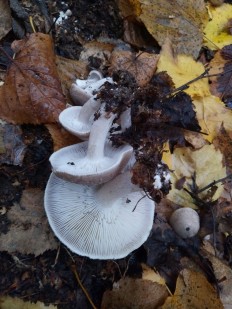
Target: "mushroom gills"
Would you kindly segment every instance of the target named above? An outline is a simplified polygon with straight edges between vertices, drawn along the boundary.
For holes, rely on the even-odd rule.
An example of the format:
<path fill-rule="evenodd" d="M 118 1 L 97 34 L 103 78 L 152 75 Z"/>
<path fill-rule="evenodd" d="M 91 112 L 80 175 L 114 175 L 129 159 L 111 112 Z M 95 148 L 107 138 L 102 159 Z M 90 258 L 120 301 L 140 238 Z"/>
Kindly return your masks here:
<path fill-rule="evenodd" d="M 63 243 L 71 250 L 77 254 L 95 259 L 117 259 L 125 257 L 131 252 L 141 246 L 147 239 L 152 228 L 155 206 L 154 202 L 145 196 L 142 190 L 138 187 L 132 184 L 130 180 L 130 173 L 128 172 L 115 177 L 112 181 L 102 185 L 89 186 L 71 183 L 61 179 L 52 172 L 45 191 L 45 209 L 51 227 L 58 238 Z"/>

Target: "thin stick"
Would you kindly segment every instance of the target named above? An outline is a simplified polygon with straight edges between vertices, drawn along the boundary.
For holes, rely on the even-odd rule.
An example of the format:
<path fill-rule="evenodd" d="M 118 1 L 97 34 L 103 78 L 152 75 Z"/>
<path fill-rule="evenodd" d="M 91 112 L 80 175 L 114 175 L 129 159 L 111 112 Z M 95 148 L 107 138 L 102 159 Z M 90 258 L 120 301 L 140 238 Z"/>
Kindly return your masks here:
<path fill-rule="evenodd" d="M 89 295 L 84 286 L 83 286 L 78 274 L 76 270 L 76 269 L 75 265 L 72 265 L 71 268 L 75 276 L 77 281 L 85 295 L 91 305 L 93 309 L 97 309 L 97 308 L 92 301 Z"/>
<path fill-rule="evenodd" d="M 224 181 L 228 179 L 232 178 L 232 174 L 229 174 L 229 175 L 225 177 L 218 180 L 212 182 L 206 186 L 201 189 L 196 191 L 197 195 L 198 194 L 208 189 L 216 184 Z"/>

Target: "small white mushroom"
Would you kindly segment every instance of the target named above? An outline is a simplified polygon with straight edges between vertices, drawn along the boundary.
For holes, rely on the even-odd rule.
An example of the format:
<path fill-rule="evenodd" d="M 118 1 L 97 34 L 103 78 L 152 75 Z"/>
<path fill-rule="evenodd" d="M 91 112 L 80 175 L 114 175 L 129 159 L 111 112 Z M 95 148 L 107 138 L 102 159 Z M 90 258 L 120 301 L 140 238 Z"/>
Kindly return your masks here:
<path fill-rule="evenodd" d="M 59 150 L 52 154 L 50 158 L 51 165 L 54 173 L 61 178 L 71 182 L 86 184 L 100 184 L 109 181 L 123 170 L 131 157 L 133 149 L 130 145 L 124 145 L 117 148 L 113 148 L 107 138 L 108 132 L 116 115 L 112 114 L 106 116 L 106 114 L 100 116 L 93 124 L 88 142 L 84 142 L 66 147 Z"/>
<path fill-rule="evenodd" d="M 54 174 L 51 175 L 45 191 L 45 208 L 49 223 L 52 229 L 59 240 L 75 253 L 95 259 L 117 259 L 125 257 L 131 252 L 141 246 L 147 239 L 152 228 L 155 206 L 154 202 L 144 195 L 143 191 L 138 187 L 132 184 L 130 180 L 130 173 L 128 172 L 118 176 L 111 181 L 103 185 L 89 186 L 71 183 L 61 179 Z"/>
<path fill-rule="evenodd" d="M 75 106 L 69 107 L 62 111 L 59 116 L 59 120 L 62 126 L 68 131 L 73 134 L 77 136 L 81 139 L 84 140 L 88 139 L 93 122 L 94 114 L 99 109 L 101 104 L 100 101 L 96 100 L 94 96 L 90 96 L 92 97 L 82 106 Z"/>
<path fill-rule="evenodd" d="M 76 82 L 71 85 L 70 91 L 70 95 L 74 103 L 78 105 L 82 105 L 94 95 L 94 92 L 98 90 L 104 83 L 108 81 L 108 82 L 113 83 L 113 81 L 111 77 L 109 77 L 103 78 L 102 74 L 99 72 L 95 70 L 94 70 L 89 73 L 89 77 L 85 80 L 77 79 Z"/>
<path fill-rule="evenodd" d="M 200 226 L 200 221 L 199 216 L 197 212 L 191 208 L 187 207 L 183 207 L 178 209 L 173 212 L 170 218 L 170 223 L 175 232 L 181 237 L 184 238 L 189 238 L 194 236 L 198 233 Z"/>

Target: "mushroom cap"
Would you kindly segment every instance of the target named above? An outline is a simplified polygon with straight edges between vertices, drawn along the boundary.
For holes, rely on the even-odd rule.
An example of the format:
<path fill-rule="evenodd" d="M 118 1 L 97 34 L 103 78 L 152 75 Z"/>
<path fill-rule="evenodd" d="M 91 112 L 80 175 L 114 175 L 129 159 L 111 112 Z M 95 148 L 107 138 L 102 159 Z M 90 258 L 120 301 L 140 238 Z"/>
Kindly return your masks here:
<path fill-rule="evenodd" d="M 80 255 L 89 257 L 93 259 L 117 259 L 125 257 L 131 252 L 141 246 L 147 239 L 152 228 L 155 206 L 154 202 L 144 195 L 143 191 L 138 187 L 131 183 L 129 173 L 121 174 L 108 183 L 99 186 L 89 186 L 71 183 L 61 179 L 52 173 L 49 179 L 45 192 L 45 210 L 51 227 L 58 239 L 72 251 Z"/>
<path fill-rule="evenodd" d="M 89 86 L 89 85 L 94 83 L 102 79 L 103 79 L 103 75 L 101 74 L 102 73 L 96 70 L 91 70 L 93 71 L 90 71 L 88 76 L 87 79 L 76 79 L 75 84 L 76 82 L 76 85 L 83 89 L 84 89 Z"/>
<path fill-rule="evenodd" d="M 79 137 L 80 139 L 84 140 L 88 139 L 93 121 L 93 116 L 89 118 L 90 119 L 86 122 L 87 121 L 82 121 L 78 119 L 80 112 L 82 108 L 81 106 L 73 106 L 65 109 L 60 113 L 59 117 L 59 121 L 64 128 L 72 134 Z"/>
<path fill-rule="evenodd" d="M 75 104 L 79 104 L 82 105 L 92 96 L 93 96 L 96 91 L 106 82 L 113 83 L 113 79 L 111 77 L 108 77 L 97 80 L 93 79 L 88 80 L 77 80 L 76 83 L 73 83 L 70 89 L 70 95 Z"/>
<path fill-rule="evenodd" d="M 87 154 L 88 145 L 88 141 L 65 147 L 53 153 L 50 157 L 50 162 L 52 166 L 53 172 L 59 177 L 63 179 L 74 183 L 91 184 L 99 184 L 104 183 L 110 180 L 120 173 L 125 167 L 130 159 L 133 152 L 133 148 L 129 145 L 125 145 L 117 148 L 113 148 L 110 143 L 111 142 L 106 142 L 104 149 L 105 156 L 98 159 L 99 160 L 88 159 Z"/>
<path fill-rule="evenodd" d="M 170 218 L 170 223 L 175 232 L 181 237 L 184 238 L 189 238 L 194 236 L 198 233 L 200 226 L 200 219 L 198 213 L 193 209 L 188 207 L 184 207 L 178 209 L 173 212 Z"/>
<path fill-rule="evenodd" d="M 59 114 L 59 121 L 64 128 L 71 133 L 77 136 L 81 139 L 84 140 L 88 139 L 92 125 L 94 121 L 94 113 L 100 108 L 101 104 L 98 100 L 97 101 L 93 95 L 84 105 L 85 106 L 72 106 L 65 109 Z"/>

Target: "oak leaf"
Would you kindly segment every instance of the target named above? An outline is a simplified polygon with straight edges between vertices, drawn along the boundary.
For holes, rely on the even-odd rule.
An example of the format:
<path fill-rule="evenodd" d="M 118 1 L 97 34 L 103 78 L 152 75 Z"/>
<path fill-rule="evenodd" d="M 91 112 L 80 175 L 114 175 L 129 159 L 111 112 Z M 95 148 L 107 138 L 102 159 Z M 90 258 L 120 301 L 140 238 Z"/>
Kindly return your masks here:
<path fill-rule="evenodd" d="M 40 33 L 35 33 L 24 39 L 12 42 L 12 47 L 16 55 L 7 73 L 4 85 L 0 89 L 0 117 L 9 122 L 16 124 L 22 124 L 27 123 L 34 124 L 49 123 L 56 122 L 59 114 L 65 107 L 65 101 L 56 69 L 52 40 L 50 36 Z"/>

